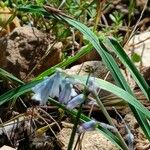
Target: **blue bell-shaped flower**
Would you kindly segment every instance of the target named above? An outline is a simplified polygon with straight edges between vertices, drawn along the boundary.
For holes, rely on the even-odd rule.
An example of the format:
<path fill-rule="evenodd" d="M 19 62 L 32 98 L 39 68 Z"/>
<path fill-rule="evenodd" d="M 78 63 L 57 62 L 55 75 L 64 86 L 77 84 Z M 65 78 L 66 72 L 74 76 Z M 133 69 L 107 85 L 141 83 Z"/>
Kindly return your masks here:
<path fill-rule="evenodd" d="M 48 99 L 51 88 L 51 87 L 53 83 L 52 77 L 47 77 L 49 78 L 44 79 L 44 81 L 43 81 L 35 86 L 35 87 L 32 88 L 32 91 L 36 94 L 33 95 L 32 99 L 39 101 L 41 105 L 45 105 Z"/>
<path fill-rule="evenodd" d="M 60 91 L 59 99 L 60 103 L 67 104 L 70 99 L 71 99 L 71 95 L 72 89 L 73 88 L 72 84 L 71 84 L 68 82 L 66 82 L 61 92 Z"/>
<path fill-rule="evenodd" d="M 73 109 L 84 102 L 85 98 L 84 99 L 84 94 L 81 94 L 77 95 L 77 96 L 73 98 L 68 102 L 66 107 L 69 109 Z"/>
<path fill-rule="evenodd" d="M 94 120 L 90 120 L 90 121 L 84 123 L 78 128 L 78 132 L 81 133 L 85 132 L 86 131 L 91 131 L 95 130 L 96 126 L 97 128 L 98 123 Z"/>
<path fill-rule="evenodd" d="M 32 99 L 39 101 L 41 105 L 45 105 L 48 100 L 48 98 L 49 96 L 53 98 L 55 97 L 59 97 L 60 90 L 61 78 L 61 72 L 59 71 L 58 70 L 55 74 L 49 77 L 45 78 L 42 82 L 38 84 L 34 87 L 32 89 L 35 94 L 33 95 Z"/>

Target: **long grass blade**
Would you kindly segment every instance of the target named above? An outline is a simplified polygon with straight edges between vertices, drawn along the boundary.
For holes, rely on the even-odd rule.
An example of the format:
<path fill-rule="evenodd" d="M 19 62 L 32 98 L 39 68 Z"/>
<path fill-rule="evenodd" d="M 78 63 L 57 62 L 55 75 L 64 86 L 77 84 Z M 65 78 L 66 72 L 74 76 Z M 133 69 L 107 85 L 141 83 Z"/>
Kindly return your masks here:
<path fill-rule="evenodd" d="M 12 80 L 20 84 L 24 84 L 25 83 L 10 73 L 1 68 L 0 69 L 0 77 L 10 79 L 8 80 Z"/>
<path fill-rule="evenodd" d="M 116 40 L 112 38 L 111 38 L 105 42 L 107 43 L 105 44 L 109 44 L 114 51 L 122 62 L 127 68 L 130 72 L 136 82 L 143 92 L 145 96 L 146 96 L 149 101 L 150 99 L 150 89 L 149 85 L 148 85 L 143 77 L 137 69 L 134 64 L 127 55 L 124 50 Z"/>

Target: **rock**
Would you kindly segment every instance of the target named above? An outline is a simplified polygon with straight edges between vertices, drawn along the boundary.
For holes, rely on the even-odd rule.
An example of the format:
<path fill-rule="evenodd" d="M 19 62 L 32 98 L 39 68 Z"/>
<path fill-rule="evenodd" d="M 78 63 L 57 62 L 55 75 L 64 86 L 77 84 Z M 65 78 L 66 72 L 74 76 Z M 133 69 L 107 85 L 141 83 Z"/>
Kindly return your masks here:
<path fill-rule="evenodd" d="M 98 60 L 96 61 L 101 60 L 101 58 L 97 51 L 96 51 L 94 48 L 91 52 L 85 55 L 78 59 L 80 60 L 76 61 L 79 63 L 82 63 L 86 61 L 93 61 Z"/>
<path fill-rule="evenodd" d="M 0 150 L 17 150 L 9 146 L 4 145 L 4 146 L 0 148 Z"/>
<path fill-rule="evenodd" d="M 76 74 L 83 75 L 87 75 L 91 72 L 89 71 L 92 70 L 91 76 L 92 76 L 103 79 L 105 78 L 108 72 L 108 70 L 102 61 L 87 61 L 81 64 L 77 65 L 76 65 L 70 68 L 71 69 L 66 69 L 65 72 L 70 75 L 74 75 Z M 112 82 L 113 82 L 113 80 L 110 74 L 106 80 Z"/>
<path fill-rule="evenodd" d="M 137 121 L 133 115 L 134 114 L 129 113 L 125 115 L 124 120 L 129 127 L 130 130 L 134 136 L 134 142 L 135 146 L 134 144 L 134 149 L 139 150 L 144 150 L 148 149 L 146 150 L 150 149 L 150 143 L 149 141 L 145 136 L 142 130 L 139 126 Z M 122 127 L 124 128 L 124 123 L 122 123 Z"/>
<path fill-rule="evenodd" d="M 89 131 L 91 132 L 86 132 L 83 138 L 82 145 L 82 149 L 85 150 L 117 150 L 117 148 L 107 139 L 98 131 Z M 62 150 L 67 150 L 67 148 L 69 141 L 71 133 L 72 130 L 69 128 L 63 128 L 60 132 L 57 137 L 59 142 L 63 144 L 61 145 L 65 145 L 62 148 Z M 77 133 L 76 135 L 74 144 L 75 142 L 76 144 L 77 137 Z"/>
<path fill-rule="evenodd" d="M 108 70 L 102 61 L 87 61 L 81 64 L 77 65 L 76 65 L 70 68 L 71 69 L 66 69 L 65 72 L 70 75 L 78 75 L 76 74 L 83 75 L 89 75 L 91 69 L 91 72 L 92 70 L 91 76 L 98 78 L 105 79 L 105 78 L 107 75 L 106 81 L 113 83 L 114 83 L 114 81 L 111 75 L 110 74 L 107 76 L 108 71 L 109 72 Z M 107 95 L 111 93 L 108 92 L 103 90 L 101 90 L 100 95 L 102 97 Z"/>
<path fill-rule="evenodd" d="M 133 51 L 141 56 L 142 56 L 142 67 L 146 67 L 150 66 L 150 58 L 149 60 L 150 56 L 150 32 L 148 31 L 141 33 L 132 37 L 132 38 L 129 42 L 127 48 L 128 50 Z M 135 64 L 139 67 L 141 65 L 138 63 Z"/>
<path fill-rule="evenodd" d="M 0 67 L 1 67 L 21 79 L 24 79 L 30 72 L 30 78 L 35 76 L 47 69 L 51 66 L 56 64 L 60 61 L 62 44 L 61 43 L 57 43 L 54 47 L 52 51 L 47 55 L 43 61 L 41 61 L 42 58 L 45 54 L 49 46 L 50 47 L 52 43 L 52 38 L 47 36 L 47 34 L 43 33 L 35 28 L 33 27 L 25 26 L 23 27 L 15 28 L 15 30 L 5 37 L 1 38 L 0 41 Z M 32 69 L 36 66 L 34 70 Z"/>

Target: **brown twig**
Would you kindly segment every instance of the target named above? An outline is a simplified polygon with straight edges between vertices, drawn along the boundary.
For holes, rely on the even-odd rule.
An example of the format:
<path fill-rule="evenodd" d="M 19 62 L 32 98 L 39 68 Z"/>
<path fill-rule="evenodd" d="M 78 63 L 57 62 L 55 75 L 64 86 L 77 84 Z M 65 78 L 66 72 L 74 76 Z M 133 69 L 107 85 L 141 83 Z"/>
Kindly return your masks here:
<path fill-rule="evenodd" d="M 132 31 L 130 35 L 129 36 L 129 37 L 125 43 L 125 45 L 128 44 L 128 43 L 132 37 L 136 30 L 141 20 L 145 10 L 148 3 L 148 0 L 146 1 L 140 16 Z"/>
<path fill-rule="evenodd" d="M 57 9 L 53 7 L 51 7 L 50 5 L 46 5 L 42 7 L 48 12 L 54 15 L 67 17 L 68 18 L 73 18 L 71 16 L 67 15 L 60 10 L 61 9 Z"/>

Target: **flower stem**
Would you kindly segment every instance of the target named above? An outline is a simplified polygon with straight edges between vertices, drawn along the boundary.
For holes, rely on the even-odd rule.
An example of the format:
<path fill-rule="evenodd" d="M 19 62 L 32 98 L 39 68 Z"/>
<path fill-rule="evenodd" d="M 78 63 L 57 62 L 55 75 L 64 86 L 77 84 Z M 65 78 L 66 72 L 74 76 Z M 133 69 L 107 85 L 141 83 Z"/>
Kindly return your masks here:
<path fill-rule="evenodd" d="M 115 125 L 112 120 L 106 109 L 100 99 L 96 93 L 96 92 L 93 91 L 92 93 L 95 98 L 97 102 L 97 103 L 101 109 L 103 113 L 107 119 L 110 125 L 116 128 Z M 122 147 L 124 150 L 128 150 L 128 147 L 124 140 L 120 134 L 118 130 L 116 130 L 116 135 L 119 139 L 122 145 Z"/>
<path fill-rule="evenodd" d="M 76 119 L 74 124 L 70 139 L 67 150 L 72 150 L 72 149 L 74 142 L 75 135 L 76 133 L 77 127 L 79 123 L 81 114 L 82 114 L 82 104 L 80 104 L 79 109 L 77 113 Z M 87 96 L 87 91 L 86 87 L 85 87 L 83 91 L 84 97 L 84 102 L 86 100 Z M 89 81 L 90 73 L 89 74 L 86 82 L 86 86 L 88 82 Z"/>
<path fill-rule="evenodd" d="M 82 112 L 82 104 L 81 104 L 78 111 L 75 122 L 73 128 L 72 132 L 68 146 L 67 150 L 72 150 L 73 145 L 76 132 L 77 128 L 78 125 L 80 120 L 80 116 Z"/>

